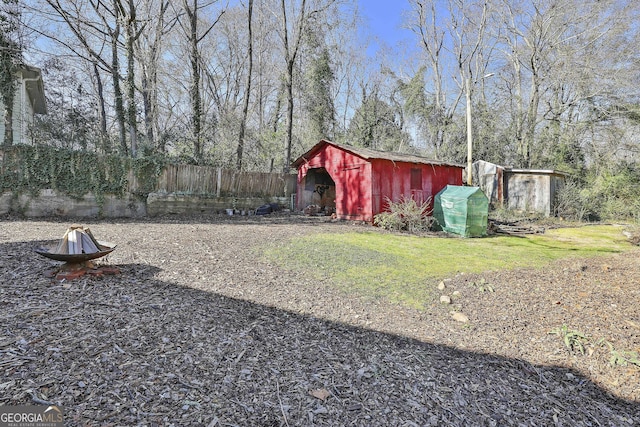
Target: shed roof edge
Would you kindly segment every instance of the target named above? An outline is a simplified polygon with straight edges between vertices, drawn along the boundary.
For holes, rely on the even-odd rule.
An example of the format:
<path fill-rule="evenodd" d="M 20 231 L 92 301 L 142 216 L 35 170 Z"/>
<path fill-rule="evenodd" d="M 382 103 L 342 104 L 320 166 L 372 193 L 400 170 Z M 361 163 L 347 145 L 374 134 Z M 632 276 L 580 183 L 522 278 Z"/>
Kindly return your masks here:
<path fill-rule="evenodd" d="M 322 140 L 310 149 L 293 162 L 292 165 L 297 168 L 302 164 L 308 162 L 311 157 L 325 145 L 331 145 L 348 152 L 354 155 L 369 161 L 374 160 L 386 160 L 394 162 L 401 162 L 419 164 L 426 164 L 464 168 L 464 165 L 436 160 L 429 159 L 425 157 L 403 153 L 387 152 L 360 147 L 356 147 L 344 144 L 341 144 L 326 140 Z"/>

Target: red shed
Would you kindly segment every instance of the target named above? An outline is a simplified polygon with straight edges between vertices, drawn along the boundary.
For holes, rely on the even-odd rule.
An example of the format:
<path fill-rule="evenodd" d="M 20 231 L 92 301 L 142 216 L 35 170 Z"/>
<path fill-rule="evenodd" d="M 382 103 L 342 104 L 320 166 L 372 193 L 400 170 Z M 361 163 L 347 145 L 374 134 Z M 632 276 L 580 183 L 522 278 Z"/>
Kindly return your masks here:
<path fill-rule="evenodd" d="M 463 165 L 431 160 L 423 157 L 405 154 L 377 151 L 364 148 L 350 146 L 322 140 L 293 163 L 298 172 L 297 189 L 297 207 L 301 210 L 310 205 L 317 205 L 326 210 L 334 210 L 338 218 L 372 221 L 374 216 L 384 210 L 386 197 L 395 201 L 411 197 L 420 203 L 434 196 L 447 185 L 462 185 Z"/>

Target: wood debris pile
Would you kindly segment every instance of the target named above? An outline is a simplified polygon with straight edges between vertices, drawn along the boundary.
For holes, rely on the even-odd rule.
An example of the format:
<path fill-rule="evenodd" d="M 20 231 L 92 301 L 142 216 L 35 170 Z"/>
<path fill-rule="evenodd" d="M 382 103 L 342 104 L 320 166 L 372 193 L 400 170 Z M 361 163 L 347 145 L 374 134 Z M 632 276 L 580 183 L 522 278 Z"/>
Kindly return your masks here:
<path fill-rule="evenodd" d="M 520 236 L 531 234 L 544 234 L 546 230 L 544 227 L 536 225 L 527 224 L 523 224 L 515 222 L 508 222 L 490 221 L 488 228 L 489 234 L 500 234 Z"/>
<path fill-rule="evenodd" d="M 88 227 L 86 227 L 79 225 L 71 225 L 53 252 L 59 254 L 80 254 L 84 253 L 88 254 L 100 252 L 100 244 L 95 238 Z"/>

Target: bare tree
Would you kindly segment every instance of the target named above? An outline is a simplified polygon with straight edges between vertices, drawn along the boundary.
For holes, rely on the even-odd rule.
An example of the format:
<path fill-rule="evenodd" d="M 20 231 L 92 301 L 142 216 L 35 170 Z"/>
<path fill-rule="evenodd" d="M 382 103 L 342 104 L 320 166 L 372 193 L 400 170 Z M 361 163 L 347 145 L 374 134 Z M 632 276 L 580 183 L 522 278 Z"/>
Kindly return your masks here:
<path fill-rule="evenodd" d="M 419 39 L 429 65 L 428 71 L 431 77 L 431 85 L 433 105 L 429 114 L 431 143 L 434 148 L 436 158 L 442 157 L 448 140 L 448 132 L 458 105 L 464 92 L 460 87 L 451 95 L 448 90 L 446 75 L 444 68 L 447 62 L 445 40 L 447 36 L 447 28 L 441 25 L 441 17 L 436 0 L 411 0 L 412 12 L 410 19 L 409 26 Z"/>
<path fill-rule="evenodd" d="M 283 168 L 284 172 L 288 172 L 290 168 L 292 143 L 293 137 L 293 81 L 294 65 L 301 43 L 306 22 L 306 16 L 309 12 L 307 8 L 307 0 L 301 0 L 300 10 L 294 26 L 290 27 L 288 20 L 288 9 L 286 4 L 286 0 L 281 1 L 282 24 L 281 26 L 286 66 L 285 82 L 287 97 L 287 131 L 285 145 L 285 155 Z"/>
<path fill-rule="evenodd" d="M 531 150 L 534 140 L 536 127 L 539 122 L 539 108 L 542 82 L 544 78 L 546 54 L 552 42 L 550 38 L 554 29 L 553 21 L 555 14 L 547 14 L 544 9 L 534 5 L 528 28 L 523 28 L 522 21 L 518 17 L 515 7 L 506 4 L 508 23 L 505 39 L 509 46 L 511 53 L 509 54 L 510 62 L 513 67 L 514 79 L 513 86 L 515 90 L 513 115 L 515 136 L 519 163 L 527 167 L 531 167 Z M 529 73 L 529 84 L 528 91 L 523 87 L 526 83 L 524 69 Z M 528 102 L 525 107 L 525 97 L 528 93 Z"/>
<path fill-rule="evenodd" d="M 145 14 L 149 22 L 144 31 L 140 31 L 140 36 L 136 40 L 136 52 L 141 68 L 140 72 L 141 76 L 140 87 L 143 102 L 145 130 L 147 141 L 151 146 L 156 147 L 159 152 L 165 152 L 164 139 L 156 139 L 159 132 L 158 127 L 159 112 L 158 97 L 158 75 L 164 39 L 171 32 L 178 19 L 174 16 L 167 16 L 170 0 L 146 0 L 145 5 Z"/>
<path fill-rule="evenodd" d="M 211 31 L 224 13 L 224 10 L 220 13 L 214 22 L 208 26 L 206 30 L 200 32 L 199 13 L 201 9 L 217 2 L 216 0 L 208 4 L 200 4 L 198 0 L 182 0 L 182 8 L 186 18 L 186 22 L 182 19 L 178 20 L 185 34 L 189 47 L 189 61 L 191 73 L 191 80 L 189 86 L 189 92 L 191 104 L 191 129 L 193 140 L 193 155 L 196 162 L 203 163 L 203 150 L 202 131 L 203 111 L 201 91 L 201 64 L 202 60 L 199 46 L 202 41 Z"/>
<path fill-rule="evenodd" d="M 294 67 L 304 37 L 308 27 L 314 18 L 319 14 L 327 10 L 336 0 L 299 0 L 299 5 L 297 0 L 281 0 L 280 5 L 280 32 L 283 44 L 286 69 L 284 78 L 287 100 L 287 110 L 285 152 L 283 169 L 285 173 L 290 170 L 293 136 L 293 124 L 294 102 L 293 89 Z"/>
<path fill-rule="evenodd" d="M 107 127 L 107 120 L 105 103 L 104 90 L 101 74 L 95 61 L 92 62 L 92 67 L 95 87 L 96 87 L 98 102 L 97 100 L 99 122 L 100 144 L 103 150 L 107 149 L 106 144 L 108 140 Z"/>
<path fill-rule="evenodd" d="M 146 24 L 142 24 L 142 28 L 138 28 L 137 14 L 137 10 L 133 0 L 127 0 L 126 4 L 119 0 L 114 0 L 114 4 L 119 12 L 119 15 L 124 23 L 125 33 L 125 51 L 127 60 L 126 73 L 126 85 L 127 102 L 126 117 L 129 128 L 130 150 L 133 157 L 137 157 L 137 108 L 136 103 L 135 50 L 136 42 L 144 30 Z"/>
<path fill-rule="evenodd" d="M 501 5 L 498 24 L 503 28 L 500 38 L 507 66 L 503 70 L 505 79 L 504 84 L 511 103 L 512 135 L 516 142 L 517 163 L 529 167 L 542 161 L 560 140 L 564 125 L 576 120 L 584 121 L 602 106 L 609 105 L 616 90 L 612 86 L 622 87 L 624 78 L 611 85 L 612 80 L 625 73 L 620 67 L 622 40 L 630 34 L 633 2 L 608 0 L 604 1 L 544 0 L 511 2 L 504 0 Z M 574 124 L 565 129 L 570 132 L 578 128 Z M 539 144 L 542 139 L 546 140 L 543 146 Z"/>
<path fill-rule="evenodd" d="M 128 147 L 126 141 L 125 115 L 124 98 L 121 87 L 121 81 L 119 57 L 119 40 L 121 28 L 120 23 L 121 22 L 120 11 L 116 6 L 116 0 L 113 0 L 113 5 L 114 23 L 112 28 L 107 23 L 104 15 L 101 16 L 110 36 L 111 48 L 111 66 L 110 68 L 114 93 L 115 107 L 115 112 L 119 131 L 118 133 L 121 150 L 124 154 L 128 152 Z M 98 8 L 101 6 L 97 3 L 94 7 Z"/>
<path fill-rule="evenodd" d="M 246 128 L 249 104 L 249 100 L 251 92 L 251 85 L 253 65 L 253 39 L 252 28 L 253 6 L 253 0 L 248 0 L 247 15 L 248 41 L 247 51 L 248 63 L 247 77 L 246 82 L 242 114 L 238 139 L 236 164 L 236 168 L 241 171 L 242 167 L 242 162 L 245 140 L 245 132 Z"/>
<path fill-rule="evenodd" d="M 336 111 L 336 124 L 337 128 L 335 132 L 337 138 L 344 134 L 348 126 L 351 116 L 361 101 L 360 93 L 357 89 L 359 81 L 366 77 L 366 70 L 369 64 L 366 54 L 366 50 L 354 34 L 348 31 L 330 31 L 326 34 L 333 67 L 332 69 L 334 77 L 333 92 L 329 95 L 333 98 Z M 342 13 L 333 16 L 334 22 L 331 28 L 357 28 L 362 25 L 357 7 L 350 10 L 343 6 Z"/>
<path fill-rule="evenodd" d="M 461 0 L 452 0 L 449 4 L 449 11 L 451 19 L 450 30 L 453 37 L 454 50 L 460 79 L 457 84 L 465 94 L 466 104 L 467 155 L 467 172 L 466 183 L 471 186 L 472 180 L 473 138 L 472 95 L 476 83 L 485 79 L 483 75 L 487 68 L 487 56 L 483 55 L 486 45 L 485 36 L 487 24 L 488 9 L 487 2 L 483 1 L 477 5 L 472 2 Z"/>
<path fill-rule="evenodd" d="M 113 0 L 109 8 L 101 2 L 90 0 L 68 0 L 63 2 L 59 0 L 44 0 L 54 13 L 61 18 L 63 23 L 69 28 L 73 37 L 80 46 L 75 46 L 56 33 L 46 33 L 47 37 L 59 43 L 80 57 L 110 73 L 114 92 L 114 104 L 119 140 L 120 150 L 124 153 L 129 152 L 126 140 L 125 112 L 121 82 L 119 54 L 121 29 L 121 9 L 117 6 L 118 0 Z M 104 53 L 104 45 L 109 45 L 111 57 Z"/>

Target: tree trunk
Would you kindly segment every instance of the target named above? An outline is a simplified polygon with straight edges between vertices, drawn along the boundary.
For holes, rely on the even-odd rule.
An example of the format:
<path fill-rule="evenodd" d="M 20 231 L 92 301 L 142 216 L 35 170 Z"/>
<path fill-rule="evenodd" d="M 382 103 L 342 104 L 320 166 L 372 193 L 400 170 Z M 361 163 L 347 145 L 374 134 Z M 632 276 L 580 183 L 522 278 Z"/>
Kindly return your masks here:
<path fill-rule="evenodd" d="M 532 164 L 531 154 L 531 150 L 535 137 L 535 129 L 538 117 L 538 109 L 540 100 L 539 91 L 539 84 L 532 82 L 532 92 L 527 115 L 526 128 L 523 137 L 523 149 L 524 147 L 523 154 L 524 156 L 523 161 L 527 168 L 531 168 Z M 537 80 L 533 76 L 532 81 Z"/>
<path fill-rule="evenodd" d="M 156 19 L 155 27 L 152 33 L 145 31 L 140 32 L 140 37 L 136 38 L 136 48 L 138 53 L 142 55 L 141 66 L 141 92 L 143 103 L 145 132 L 147 143 L 156 151 L 161 153 L 165 152 L 165 147 L 163 142 L 159 139 L 158 112 L 158 81 L 159 53 L 163 36 L 167 34 L 167 29 L 173 27 L 165 21 L 165 16 L 170 0 L 162 0 L 159 5 L 159 10 Z M 147 40 L 143 46 L 140 42 L 142 40 Z"/>
<path fill-rule="evenodd" d="M 126 42 L 127 64 L 127 95 L 128 99 L 127 118 L 129 129 L 131 152 L 132 157 L 137 157 L 137 120 L 135 96 L 135 89 L 134 50 L 134 45 L 135 37 L 134 24 L 136 17 L 136 11 L 132 0 L 129 0 L 129 9 L 126 24 Z"/>
<path fill-rule="evenodd" d="M 237 148 L 237 158 L 236 167 L 238 171 L 241 171 L 242 167 L 243 154 L 245 141 L 245 131 L 248 113 L 249 100 L 251 91 L 251 86 L 253 62 L 253 51 L 252 28 L 252 22 L 253 0 L 248 0 L 248 67 L 244 101 Z"/>
<path fill-rule="evenodd" d="M 120 84 L 118 49 L 119 23 L 118 25 L 117 22 L 115 28 L 111 34 L 112 61 L 111 66 L 112 83 L 114 88 L 115 108 L 116 119 L 118 127 L 118 131 L 120 148 L 122 154 L 127 155 L 129 151 L 127 146 L 126 139 L 125 113 L 122 90 Z M 117 11 L 117 6 L 115 8 Z"/>
<path fill-rule="evenodd" d="M 300 6 L 300 14 L 297 21 L 296 30 L 290 33 L 287 22 L 287 12 L 285 0 L 281 1 L 283 27 L 282 27 L 285 52 L 285 58 L 287 67 L 285 79 L 285 83 L 287 94 L 287 120 L 285 148 L 285 155 L 283 169 L 283 173 L 288 173 L 291 167 L 291 157 L 293 137 L 293 110 L 294 106 L 293 97 L 293 75 L 295 62 L 301 43 L 307 18 L 306 16 L 307 8 L 306 0 L 302 0 Z M 292 44 L 289 39 L 293 35 Z"/>
<path fill-rule="evenodd" d="M 189 32 L 188 37 L 190 50 L 189 51 L 189 56 L 191 72 L 191 82 L 189 90 L 192 112 L 191 121 L 192 125 L 194 156 L 196 163 L 200 164 L 203 160 L 203 156 L 201 139 L 202 107 L 200 88 L 200 70 L 197 27 L 198 21 L 198 7 L 197 0 L 195 0 L 192 10 L 186 0 L 184 0 L 183 5 L 189 19 Z"/>
<path fill-rule="evenodd" d="M 153 125 L 153 117 L 151 96 L 151 92 L 148 75 L 148 70 L 146 66 L 143 66 L 142 70 L 141 85 L 141 89 L 143 102 L 144 116 L 145 132 L 148 144 L 152 147 L 156 147 L 155 135 Z"/>
<path fill-rule="evenodd" d="M 291 158 L 293 135 L 293 110 L 294 106 L 293 95 L 293 70 L 294 62 L 290 60 L 287 65 L 287 73 L 285 85 L 286 85 L 287 97 L 287 119 L 286 124 L 285 159 L 283 167 L 283 172 L 288 173 L 291 167 Z"/>
<path fill-rule="evenodd" d="M 97 63 L 93 61 L 93 70 L 95 78 L 96 84 L 96 88 L 98 99 L 98 109 L 99 123 L 100 143 L 104 152 L 110 152 L 111 150 L 107 143 L 108 141 L 106 112 L 104 94 L 104 90 L 101 77 L 98 68 Z"/>

